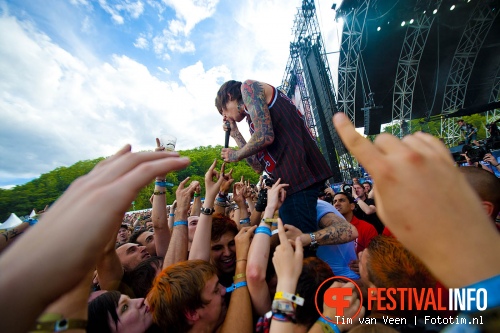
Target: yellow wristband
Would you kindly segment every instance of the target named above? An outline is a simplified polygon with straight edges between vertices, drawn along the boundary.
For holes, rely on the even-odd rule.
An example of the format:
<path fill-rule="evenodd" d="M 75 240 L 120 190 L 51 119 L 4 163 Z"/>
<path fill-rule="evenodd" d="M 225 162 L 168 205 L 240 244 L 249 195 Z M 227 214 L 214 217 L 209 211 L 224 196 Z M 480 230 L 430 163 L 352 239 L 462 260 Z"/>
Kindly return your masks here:
<path fill-rule="evenodd" d="M 290 294 L 292 293 L 282 292 L 276 292 L 274 298 L 275 300 L 284 299 L 291 301 L 296 304 L 302 306 L 304 303 L 304 299 L 298 295 Z"/>
<path fill-rule="evenodd" d="M 278 222 L 278 219 L 272 218 L 264 218 L 260 221 L 266 224 L 270 227 L 271 227 L 273 222 L 276 223 Z"/>
<path fill-rule="evenodd" d="M 246 276 L 246 274 L 245 273 L 242 273 L 238 274 L 233 277 L 233 281 L 234 281 L 241 278 L 245 278 Z"/>

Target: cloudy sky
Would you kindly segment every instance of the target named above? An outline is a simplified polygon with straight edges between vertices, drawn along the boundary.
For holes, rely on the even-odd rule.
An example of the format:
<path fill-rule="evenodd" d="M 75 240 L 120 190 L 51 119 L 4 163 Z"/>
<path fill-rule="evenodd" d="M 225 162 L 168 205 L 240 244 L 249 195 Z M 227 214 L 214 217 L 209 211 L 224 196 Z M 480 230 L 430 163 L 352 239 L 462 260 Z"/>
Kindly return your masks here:
<path fill-rule="evenodd" d="M 213 105 L 218 86 L 227 80 L 257 79 L 277 86 L 281 83 L 289 53 L 293 21 L 302 0 L 62 0 L 10 1 L 0 0 L 0 187 L 6 188 L 24 183 L 61 166 L 69 166 L 78 161 L 111 155 L 126 143 L 131 143 L 134 151 L 153 149 L 156 136 L 166 133 L 177 136 L 177 150 L 224 143 L 221 118 Z M 334 28 L 334 12 L 331 8 L 333 1 L 315 0 L 321 28 L 329 52 L 337 51 L 338 33 Z M 246 125 L 242 124 L 242 132 L 247 133 Z"/>

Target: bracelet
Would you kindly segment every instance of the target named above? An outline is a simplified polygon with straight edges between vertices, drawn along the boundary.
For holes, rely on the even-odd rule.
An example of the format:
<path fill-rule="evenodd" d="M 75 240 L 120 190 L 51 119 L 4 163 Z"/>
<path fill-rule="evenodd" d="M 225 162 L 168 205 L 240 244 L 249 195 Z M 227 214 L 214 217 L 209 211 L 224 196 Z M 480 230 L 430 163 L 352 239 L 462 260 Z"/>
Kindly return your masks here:
<path fill-rule="evenodd" d="M 64 318 L 61 314 L 47 313 L 40 316 L 37 320 L 35 326 L 29 331 L 56 332 L 60 332 L 72 329 L 85 329 L 87 326 L 87 320 L 82 319 L 78 319 Z"/>
<path fill-rule="evenodd" d="M 279 230 L 278 229 L 274 229 L 272 232 L 272 235 L 278 234 L 279 232 Z"/>
<path fill-rule="evenodd" d="M 356 204 L 359 200 L 359 198 L 356 198 L 353 200 Z"/>
<path fill-rule="evenodd" d="M 317 321 L 322 326 L 323 332 L 328 332 L 341 333 L 340 329 L 338 327 L 335 323 L 331 322 L 329 317 L 325 317 L 329 319 L 327 320 L 322 316 L 320 316 Z"/>
<path fill-rule="evenodd" d="M 274 223 L 274 221 L 271 226 L 274 227 L 278 227 L 278 223 Z"/>
<path fill-rule="evenodd" d="M 238 274 L 233 277 L 233 281 L 234 281 L 241 278 L 245 278 L 246 276 L 246 274 L 245 273 L 242 273 Z"/>
<path fill-rule="evenodd" d="M 223 199 L 227 200 L 227 195 L 220 191 L 218 194 L 219 199 L 220 198 L 224 198 Z"/>
<path fill-rule="evenodd" d="M 188 222 L 183 220 L 179 220 L 181 221 L 177 221 L 173 223 L 173 227 L 175 227 L 181 225 L 188 226 Z"/>
<path fill-rule="evenodd" d="M 262 218 L 261 221 L 261 223 L 264 223 L 270 226 L 272 226 L 273 223 L 276 223 L 276 227 L 277 225 L 278 219 L 272 218 Z"/>
<path fill-rule="evenodd" d="M 256 228 L 254 233 L 255 235 L 259 233 L 263 233 L 269 236 L 270 238 L 272 235 L 270 228 L 262 226 L 263 227 L 258 227 Z"/>
<path fill-rule="evenodd" d="M 299 295 L 295 295 L 290 293 L 284 292 L 276 292 L 275 295 L 274 299 L 277 300 L 283 299 L 288 300 L 298 305 L 302 306 L 304 303 L 304 298 L 300 297 Z"/>
<path fill-rule="evenodd" d="M 200 193 L 196 193 L 195 191 L 194 195 L 195 199 L 196 197 L 200 197 L 201 194 Z"/>
<path fill-rule="evenodd" d="M 156 182 L 166 182 L 166 179 L 155 179 Z"/>
<path fill-rule="evenodd" d="M 164 181 L 156 181 L 155 184 L 155 186 L 167 187 L 166 186 L 167 183 Z"/>
<path fill-rule="evenodd" d="M 157 195 L 163 195 L 167 193 L 164 191 L 154 191 L 154 193 L 152 194 Z"/>
<path fill-rule="evenodd" d="M 248 216 L 247 218 L 241 219 L 240 220 L 240 224 L 245 224 L 250 223 L 250 219 Z"/>
<path fill-rule="evenodd" d="M 287 300 L 273 300 L 272 305 L 272 311 L 275 312 L 284 313 L 295 314 L 295 308 L 294 303 L 291 302 Z"/>
<path fill-rule="evenodd" d="M 228 207 L 230 204 L 226 201 L 222 202 L 217 200 L 215 201 L 215 205 L 222 207 Z"/>
<path fill-rule="evenodd" d="M 174 213 L 170 213 L 170 214 L 168 215 L 172 217 L 176 215 Z"/>
<path fill-rule="evenodd" d="M 247 259 L 240 259 L 236 260 L 236 262 L 243 261 L 247 262 Z"/>
<path fill-rule="evenodd" d="M 231 287 L 226 288 L 226 293 L 230 293 L 235 290 L 239 288 L 247 286 L 247 282 L 245 281 L 240 281 L 242 282 L 234 283 L 230 286 Z"/>
<path fill-rule="evenodd" d="M 291 322 L 295 323 L 295 315 L 277 312 L 272 312 L 272 319 L 282 322 Z"/>
<path fill-rule="evenodd" d="M 224 203 L 227 202 L 227 198 L 225 198 L 217 197 L 216 200 L 218 202 Z"/>

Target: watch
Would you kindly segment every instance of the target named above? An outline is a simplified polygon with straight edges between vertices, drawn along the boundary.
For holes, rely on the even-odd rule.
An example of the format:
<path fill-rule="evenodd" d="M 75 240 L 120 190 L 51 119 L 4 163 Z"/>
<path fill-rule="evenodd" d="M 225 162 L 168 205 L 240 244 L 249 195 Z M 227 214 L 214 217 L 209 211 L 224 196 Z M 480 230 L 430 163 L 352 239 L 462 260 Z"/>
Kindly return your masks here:
<path fill-rule="evenodd" d="M 315 233 L 310 233 L 311 242 L 309 246 L 309 248 L 313 250 L 317 248 L 318 247 L 318 243 L 314 234 Z"/>
<path fill-rule="evenodd" d="M 205 215 L 212 215 L 214 213 L 215 209 L 213 208 L 207 208 L 201 207 L 200 210 L 201 213 Z"/>

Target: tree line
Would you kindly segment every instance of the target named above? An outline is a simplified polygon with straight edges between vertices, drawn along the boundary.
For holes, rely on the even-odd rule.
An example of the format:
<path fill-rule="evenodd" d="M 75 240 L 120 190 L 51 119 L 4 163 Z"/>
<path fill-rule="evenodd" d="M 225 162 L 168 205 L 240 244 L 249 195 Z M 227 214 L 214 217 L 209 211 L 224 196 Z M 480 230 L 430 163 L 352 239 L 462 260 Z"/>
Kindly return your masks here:
<path fill-rule="evenodd" d="M 13 213 L 20 217 L 30 214 L 33 208 L 37 211 L 44 209 L 46 205 L 50 205 L 55 202 L 75 179 L 86 174 L 92 170 L 97 163 L 105 158 L 101 157 L 91 160 L 80 161 L 68 167 L 59 167 L 25 184 L 17 186 L 11 189 L 0 189 L 0 222 L 4 221 Z M 191 163 L 186 169 L 166 174 L 166 182 L 173 185 L 166 188 L 167 196 L 167 203 L 171 204 L 175 199 L 175 193 L 180 182 L 189 176 L 191 181 L 198 180 L 202 186 L 202 193 L 204 193 L 204 176 L 214 159 L 218 159 L 218 170 L 223 162 L 220 159 L 220 152 L 223 147 L 219 145 L 214 147 L 210 146 L 196 148 L 189 150 L 179 151 L 179 155 L 190 157 Z M 232 168 L 235 182 L 240 180 L 242 176 L 254 184 L 258 182 L 260 176 L 243 160 L 236 163 L 230 163 L 226 168 L 227 172 Z M 154 178 L 151 183 L 142 189 L 131 205 L 129 210 L 137 210 L 151 208 L 150 198 L 154 190 Z"/>

